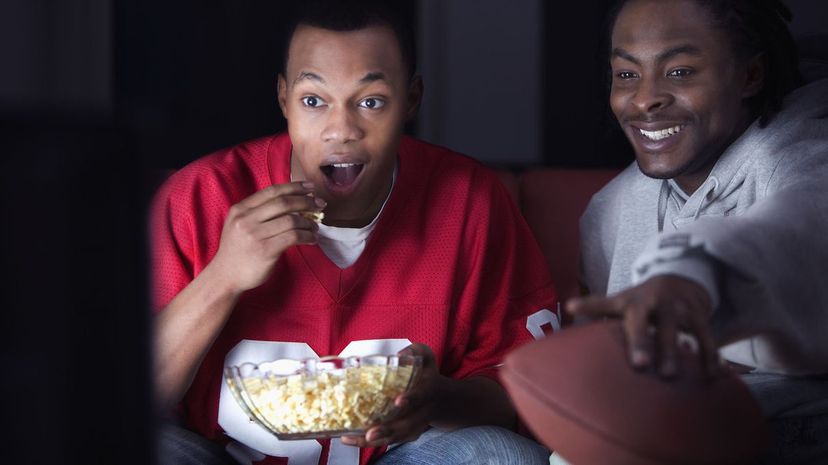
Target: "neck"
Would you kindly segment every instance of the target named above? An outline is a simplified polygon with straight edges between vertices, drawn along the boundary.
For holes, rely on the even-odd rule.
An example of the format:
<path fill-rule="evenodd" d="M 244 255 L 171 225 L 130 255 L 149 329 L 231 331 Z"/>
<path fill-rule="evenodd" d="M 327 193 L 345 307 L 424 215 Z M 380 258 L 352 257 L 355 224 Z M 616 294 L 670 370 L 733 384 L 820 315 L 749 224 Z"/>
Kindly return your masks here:
<path fill-rule="evenodd" d="M 693 194 L 704 182 L 707 178 L 716 162 L 721 155 L 720 154 L 711 160 L 704 166 L 690 174 L 675 177 L 676 184 L 689 196 Z"/>

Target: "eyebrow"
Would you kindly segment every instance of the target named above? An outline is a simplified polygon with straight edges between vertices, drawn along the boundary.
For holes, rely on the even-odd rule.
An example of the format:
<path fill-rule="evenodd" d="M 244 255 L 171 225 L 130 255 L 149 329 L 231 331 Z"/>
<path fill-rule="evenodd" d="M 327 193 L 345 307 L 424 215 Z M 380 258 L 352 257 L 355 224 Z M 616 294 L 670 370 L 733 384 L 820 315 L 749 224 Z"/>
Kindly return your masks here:
<path fill-rule="evenodd" d="M 312 72 L 302 71 L 293 82 L 294 85 L 303 80 L 310 80 L 318 82 L 323 85 L 326 84 L 325 80 L 317 74 Z M 369 72 L 364 77 L 359 80 L 359 84 L 365 84 L 381 80 L 383 81 L 387 81 L 386 75 L 381 72 Z"/>
<path fill-rule="evenodd" d="M 312 72 L 302 71 L 298 76 L 293 82 L 294 85 L 303 80 L 309 80 L 316 81 L 324 85 L 326 81 L 322 77 Z"/>
<path fill-rule="evenodd" d="M 374 82 L 380 80 L 387 81 L 386 75 L 381 72 L 368 72 L 359 82 L 363 84 Z"/>
<path fill-rule="evenodd" d="M 656 58 L 656 62 L 664 62 L 678 55 L 683 54 L 693 55 L 697 56 L 702 55 L 702 51 L 696 46 L 688 44 L 684 44 L 666 50 L 658 54 Z M 624 49 L 620 48 L 614 48 L 612 52 L 612 58 L 618 57 L 632 62 L 633 63 L 640 65 L 640 61 Z"/>

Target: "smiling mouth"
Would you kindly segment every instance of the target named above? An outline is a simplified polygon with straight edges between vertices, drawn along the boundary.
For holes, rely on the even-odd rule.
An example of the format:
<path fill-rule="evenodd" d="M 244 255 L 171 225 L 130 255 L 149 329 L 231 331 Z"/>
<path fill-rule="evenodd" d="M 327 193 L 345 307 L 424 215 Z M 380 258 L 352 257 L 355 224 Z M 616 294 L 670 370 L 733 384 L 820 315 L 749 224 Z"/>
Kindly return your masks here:
<path fill-rule="evenodd" d="M 323 173 L 332 185 L 339 187 L 347 187 L 354 183 L 365 165 L 357 163 L 334 163 L 332 164 L 324 165 L 320 167 L 321 172 Z"/>
<path fill-rule="evenodd" d="M 660 130 L 654 131 L 649 131 L 639 128 L 638 129 L 643 136 L 653 141 L 659 141 L 665 139 L 681 132 L 687 125 L 677 125 L 672 127 Z"/>

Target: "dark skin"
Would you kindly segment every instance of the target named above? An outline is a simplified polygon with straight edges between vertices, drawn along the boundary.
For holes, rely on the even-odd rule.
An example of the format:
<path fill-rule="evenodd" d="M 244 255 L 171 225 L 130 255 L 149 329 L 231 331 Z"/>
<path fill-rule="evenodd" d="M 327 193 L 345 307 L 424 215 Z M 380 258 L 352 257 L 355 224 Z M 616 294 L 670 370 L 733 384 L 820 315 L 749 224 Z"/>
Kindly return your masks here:
<path fill-rule="evenodd" d="M 702 362 L 707 373 L 714 375 L 718 372 L 719 363 L 717 345 L 710 331 L 708 318 L 711 311 L 710 298 L 704 288 L 693 281 L 677 276 L 664 275 L 654 277 L 641 284 L 609 298 L 594 296 L 572 299 L 567 302 L 567 311 L 575 315 L 623 317 L 628 346 L 630 363 L 637 369 L 656 368 L 661 376 L 669 378 L 677 375 L 679 371 L 677 337 L 680 330 L 687 331 L 696 337 Z M 657 329 L 654 337 L 650 334 L 649 328 L 652 323 Z"/>
<path fill-rule="evenodd" d="M 290 45 L 286 74 L 279 77 L 279 104 L 286 118 L 293 146 L 291 172 L 293 179 L 312 183 L 314 196 L 325 201 L 325 224 L 342 227 L 362 227 L 371 222 L 378 213 L 388 193 L 405 122 L 415 115 L 423 91 L 420 78 L 409 76 L 399 48 L 387 46 L 397 41 L 393 31 L 386 26 L 371 26 L 355 31 L 338 32 L 302 25 L 295 32 Z M 504 390 L 494 381 L 481 377 L 457 380 L 441 375 L 432 350 L 424 344 L 414 344 L 403 352 L 423 356 L 423 365 L 412 388 L 394 401 L 399 410 L 392 419 L 369 429 L 364 436 L 347 436 L 342 438 L 343 443 L 364 448 L 414 440 L 430 425 L 450 430 L 468 426 L 488 424 L 512 428 L 517 417 Z M 361 164 L 362 168 L 355 182 L 345 189 L 330 182 L 321 166 L 332 162 Z"/>
<path fill-rule="evenodd" d="M 413 386 L 409 391 L 395 399 L 395 406 L 399 409 L 396 415 L 388 421 L 370 428 L 364 436 L 342 436 L 342 443 L 362 447 L 377 447 L 389 444 L 416 440 L 430 425 L 449 431 L 468 426 L 492 424 L 508 428 L 513 428 L 516 421 L 516 414 L 503 388 L 493 380 L 483 377 L 474 377 L 463 380 L 454 380 L 440 374 L 433 352 L 427 345 L 415 343 L 399 353 L 403 355 L 420 355 L 424 361 Z M 486 409 L 479 408 L 480 405 L 487 405 Z"/>
<path fill-rule="evenodd" d="M 611 65 L 613 74 L 610 101 L 613 112 L 634 149 L 639 167 L 645 175 L 660 179 L 675 179 L 686 193 L 692 194 L 708 176 L 714 164 L 729 145 L 745 131 L 754 118 L 745 100 L 756 94 L 762 87 L 763 67 L 760 57 L 748 59 L 738 56 L 733 48 L 726 45 L 733 40 L 727 32 L 710 26 L 709 14 L 693 0 L 632 0 L 625 5 L 618 16 L 612 35 Z M 662 131 L 675 132 L 669 135 Z"/>
<path fill-rule="evenodd" d="M 616 117 L 635 150 L 637 163 L 644 175 L 661 179 L 674 179 L 686 193 L 691 194 L 706 180 L 715 163 L 731 143 L 743 133 L 753 120 L 746 100 L 760 91 L 763 81 L 764 69 L 761 54 L 748 59 L 738 56 L 729 44 L 732 40 L 726 32 L 713 27 L 708 12 L 693 0 L 630 0 L 622 9 L 613 28 L 611 61 L 613 76 L 610 103 Z M 566 303 L 566 310 L 575 315 L 623 318 L 631 365 L 638 369 L 655 368 L 665 378 L 679 373 L 677 337 L 680 331 L 690 333 L 698 342 L 699 354 L 708 373 L 716 374 L 719 368 L 717 345 L 710 328 L 709 317 L 713 310 L 710 297 L 702 286 L 681 276 L 661 275 L 610 297 L 590 296 L 572 299 Z"/>
<path fill-rule="evenodd" d="M 416 113 L 422 90 L 421 80 L 409 76 L 399 48 L 387 46 L 397 40 L 389 27 L 373 26 L 345 33 L 301 25 L 291 40 L 286 75 L 279 77 L 279 104 L 285 115 L 293 145 L 291 172 L 294 182 L 267 187 L 231 207 L 224 225 L 219 250 L 211 262 L 155 319 L 156 383 L 160 400 L 171 407 L 186 393 L 204 357 L 229 319 L 242 293 L 263 284 L 286 249 L 299 244 L 316 244 L 317 224 L 295 213 L 324 210 L 326 224 L 343 227 L 362 227 L 377 215 L 391 187 L 392 175 L 405 122 Z M 480 376 L 458 381 L 441 375 L 431 348 L 415 343 L 405 352 L 423 356 L 423 366 L 411 390 L 394 400 L 400 410 L 394 418 L 367 431 L 365 436 L 343 438 L 344 443 L 362 446 L 376 446 L 415 439 L 429 426 L 451 429 L 484 424 L 512 428 L 517 417 L 504 390 L 494 381 Z M 344 188 L 330 181 L 321 166 L 332 163 L 357 163 L 363 166 L 355 180 Z"/>

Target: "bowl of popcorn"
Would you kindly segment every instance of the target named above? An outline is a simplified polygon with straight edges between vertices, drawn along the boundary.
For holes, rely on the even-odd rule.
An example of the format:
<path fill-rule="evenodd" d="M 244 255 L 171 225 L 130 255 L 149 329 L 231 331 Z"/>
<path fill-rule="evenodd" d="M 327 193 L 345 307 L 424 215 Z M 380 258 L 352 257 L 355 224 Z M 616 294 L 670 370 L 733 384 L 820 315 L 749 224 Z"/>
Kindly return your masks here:
<path fill-rule="evenodd" d="M 282 440 L 336 437 L 346 435 L 362 435 L 370 427 L 391 417 L 396 411 L 394 399 L 410 387 L 422 362 L 421 356 L 399 355 L 372 355 L 357 357 L 324 357 L 320 359 L 283 359 L 257 364 L 249 363 L 225 367 L 225 380 L 236 401 L 249 418 Z"/>

